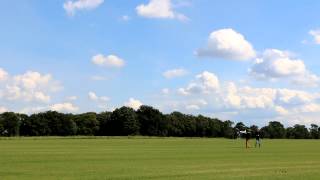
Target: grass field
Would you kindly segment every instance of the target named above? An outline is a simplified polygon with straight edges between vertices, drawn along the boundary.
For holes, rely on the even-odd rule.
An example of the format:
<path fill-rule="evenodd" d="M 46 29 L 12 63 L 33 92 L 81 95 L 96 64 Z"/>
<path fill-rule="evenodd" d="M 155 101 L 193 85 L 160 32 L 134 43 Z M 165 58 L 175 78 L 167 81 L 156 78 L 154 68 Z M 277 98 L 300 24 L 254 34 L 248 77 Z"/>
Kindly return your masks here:
<path fill-rule="evenodd" d="M 262 149 L 245 149 L 243 140 L 212 139 L 200 138 L 191 139 L 183 138 L 90 138 L 54 138 L 18 138 L 0 139 L 0 180 L 7 180 L 15 179 L 30 180 L 38 179 L 45 180 L 57 179 L 66 180 L 81 179 L 85 180 L 122 179 L 245 179 L 320 179 L 320 141 L 314 140 L 264 140 Z"/>

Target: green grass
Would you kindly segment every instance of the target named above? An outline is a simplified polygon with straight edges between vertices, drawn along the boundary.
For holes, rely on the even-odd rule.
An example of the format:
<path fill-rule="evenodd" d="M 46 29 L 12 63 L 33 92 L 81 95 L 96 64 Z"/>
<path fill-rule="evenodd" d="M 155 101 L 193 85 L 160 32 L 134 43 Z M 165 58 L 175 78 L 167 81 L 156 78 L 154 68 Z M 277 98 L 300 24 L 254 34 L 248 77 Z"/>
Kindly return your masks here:
<path fill-rule="evenodd" d="M 262 149 L 251 148 L 245 149 L 243 140 L 237 140 L 197 138 L 192 139 L 184 138 L 100 138 L 46 138 L 0 138 L 0 180 L 7 180 L 32 180 L 36 179 L 47 180 L 55 179 L 66 180 L 81 179 L 85 180 L 122 179 L 177 179 L 181 180 L 192 179 L 272 179 L 320 179 L 320 141 L 314 140 L 264 140 Z"/>

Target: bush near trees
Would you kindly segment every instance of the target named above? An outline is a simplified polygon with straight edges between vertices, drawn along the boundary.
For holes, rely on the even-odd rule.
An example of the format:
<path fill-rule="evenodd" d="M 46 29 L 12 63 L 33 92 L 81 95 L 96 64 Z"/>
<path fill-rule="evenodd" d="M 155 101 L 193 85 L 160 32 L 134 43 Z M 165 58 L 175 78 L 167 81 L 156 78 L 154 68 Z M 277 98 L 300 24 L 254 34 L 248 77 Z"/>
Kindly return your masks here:
<path fill-rule="evenodd" d="M 249 130 L 255 133 L 259 128 L 255 125 L 247 126 L 241 122 L 234 124 L 231 120 L 224 121 L 214 118 L 207 117 L 200 115 L 196 116 L 182 113 L 176 111 L 169 114 L 164 114 L 158 110 L 150 106 L 143 105 L 137 111 L 128 107 L 123 107 L 116 109 L 112 112 L 103 112 L 99 113 L 91 112 L 80 114 L 66 114 L 53 111 L 42 112 L 30 115 L 22 114 L 11 112 L 7 112 L 0 114 L 0 136 L 69 136 L 74 135 L 97 136 L 125 136 L 132 135 L 155 136 L 190 137 L 218 137 L 233 138 L 237 137 L 237 131 Z M 285 128 L 284 125 L 276 121 L 271 121 L 268 125 L 260 129 L 262 137 L 274 139 L 284 138 L 297 139 L 320 139 L 320 127 L 312 123 L 309 129 L 304 125 L 297 124 L 292 127 Z"/>

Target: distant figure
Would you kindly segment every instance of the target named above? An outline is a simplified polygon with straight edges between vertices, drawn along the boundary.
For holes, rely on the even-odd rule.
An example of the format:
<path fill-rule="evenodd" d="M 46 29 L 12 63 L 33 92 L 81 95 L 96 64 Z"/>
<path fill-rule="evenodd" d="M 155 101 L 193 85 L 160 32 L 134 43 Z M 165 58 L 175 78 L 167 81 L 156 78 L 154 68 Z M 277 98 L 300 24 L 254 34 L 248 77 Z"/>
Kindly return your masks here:
<path fill-rule="evenodd" d="M 250 132 L 247 131 L 245 134 L 246 142 L 246 148 L 249 148 L 248 144 L 250 139 Z"/>
<path fill-rule="evenodd" d="M 261 147 L 261 142 L 260 135 L 259 131 L 258 132 L 257 131 L 255 135 L 256 141 L 255 146 L 256 148 L 258 144 L 259 148 Z"/>

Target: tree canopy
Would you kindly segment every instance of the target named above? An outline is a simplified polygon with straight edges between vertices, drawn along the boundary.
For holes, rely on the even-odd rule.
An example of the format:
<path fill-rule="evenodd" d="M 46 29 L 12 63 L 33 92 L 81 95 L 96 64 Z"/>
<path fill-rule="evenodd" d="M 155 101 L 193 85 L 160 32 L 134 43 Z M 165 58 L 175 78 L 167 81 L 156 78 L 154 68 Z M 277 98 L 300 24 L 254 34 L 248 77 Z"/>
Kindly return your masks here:
<path fill-rule="evenodd" d="M 143 105 L 137 110 L 127 107 L 116 108 L 112 113 L 107 111 L 99 113 L 90 112 L 79 114 L 66 114 L 53 111 L 42 112 L 29 115 L 10 112 L 5 112 L 0 115 L 0 136 L 68 136 L 75 135 L 98 136 L 125 136 L 132 135 L 155 136 L 195 137 L 215 137 L 236 138 L 238 135 L 238 131 L 248 130 L 254 133 L 258 131 L 259 127 L 253 124 L 248 126 L 241 122 L 235 123 L 229 120 L 225 121 L 215 118 L 206 117 L 201 115 L 196 116 L 175 111 L 169 114 L 164 114 L 153 107 Z M 302 139 L 305 138 L 320 139 L 320 127 L 312 123 L 309 129 L 304 125 L 297 124 L 292 127 L 285 128 L 284 125 L 277 121 L 272 121 L 266 126 L 260 128 L 261 137 L 273 139 L 286 138 Z"/>

